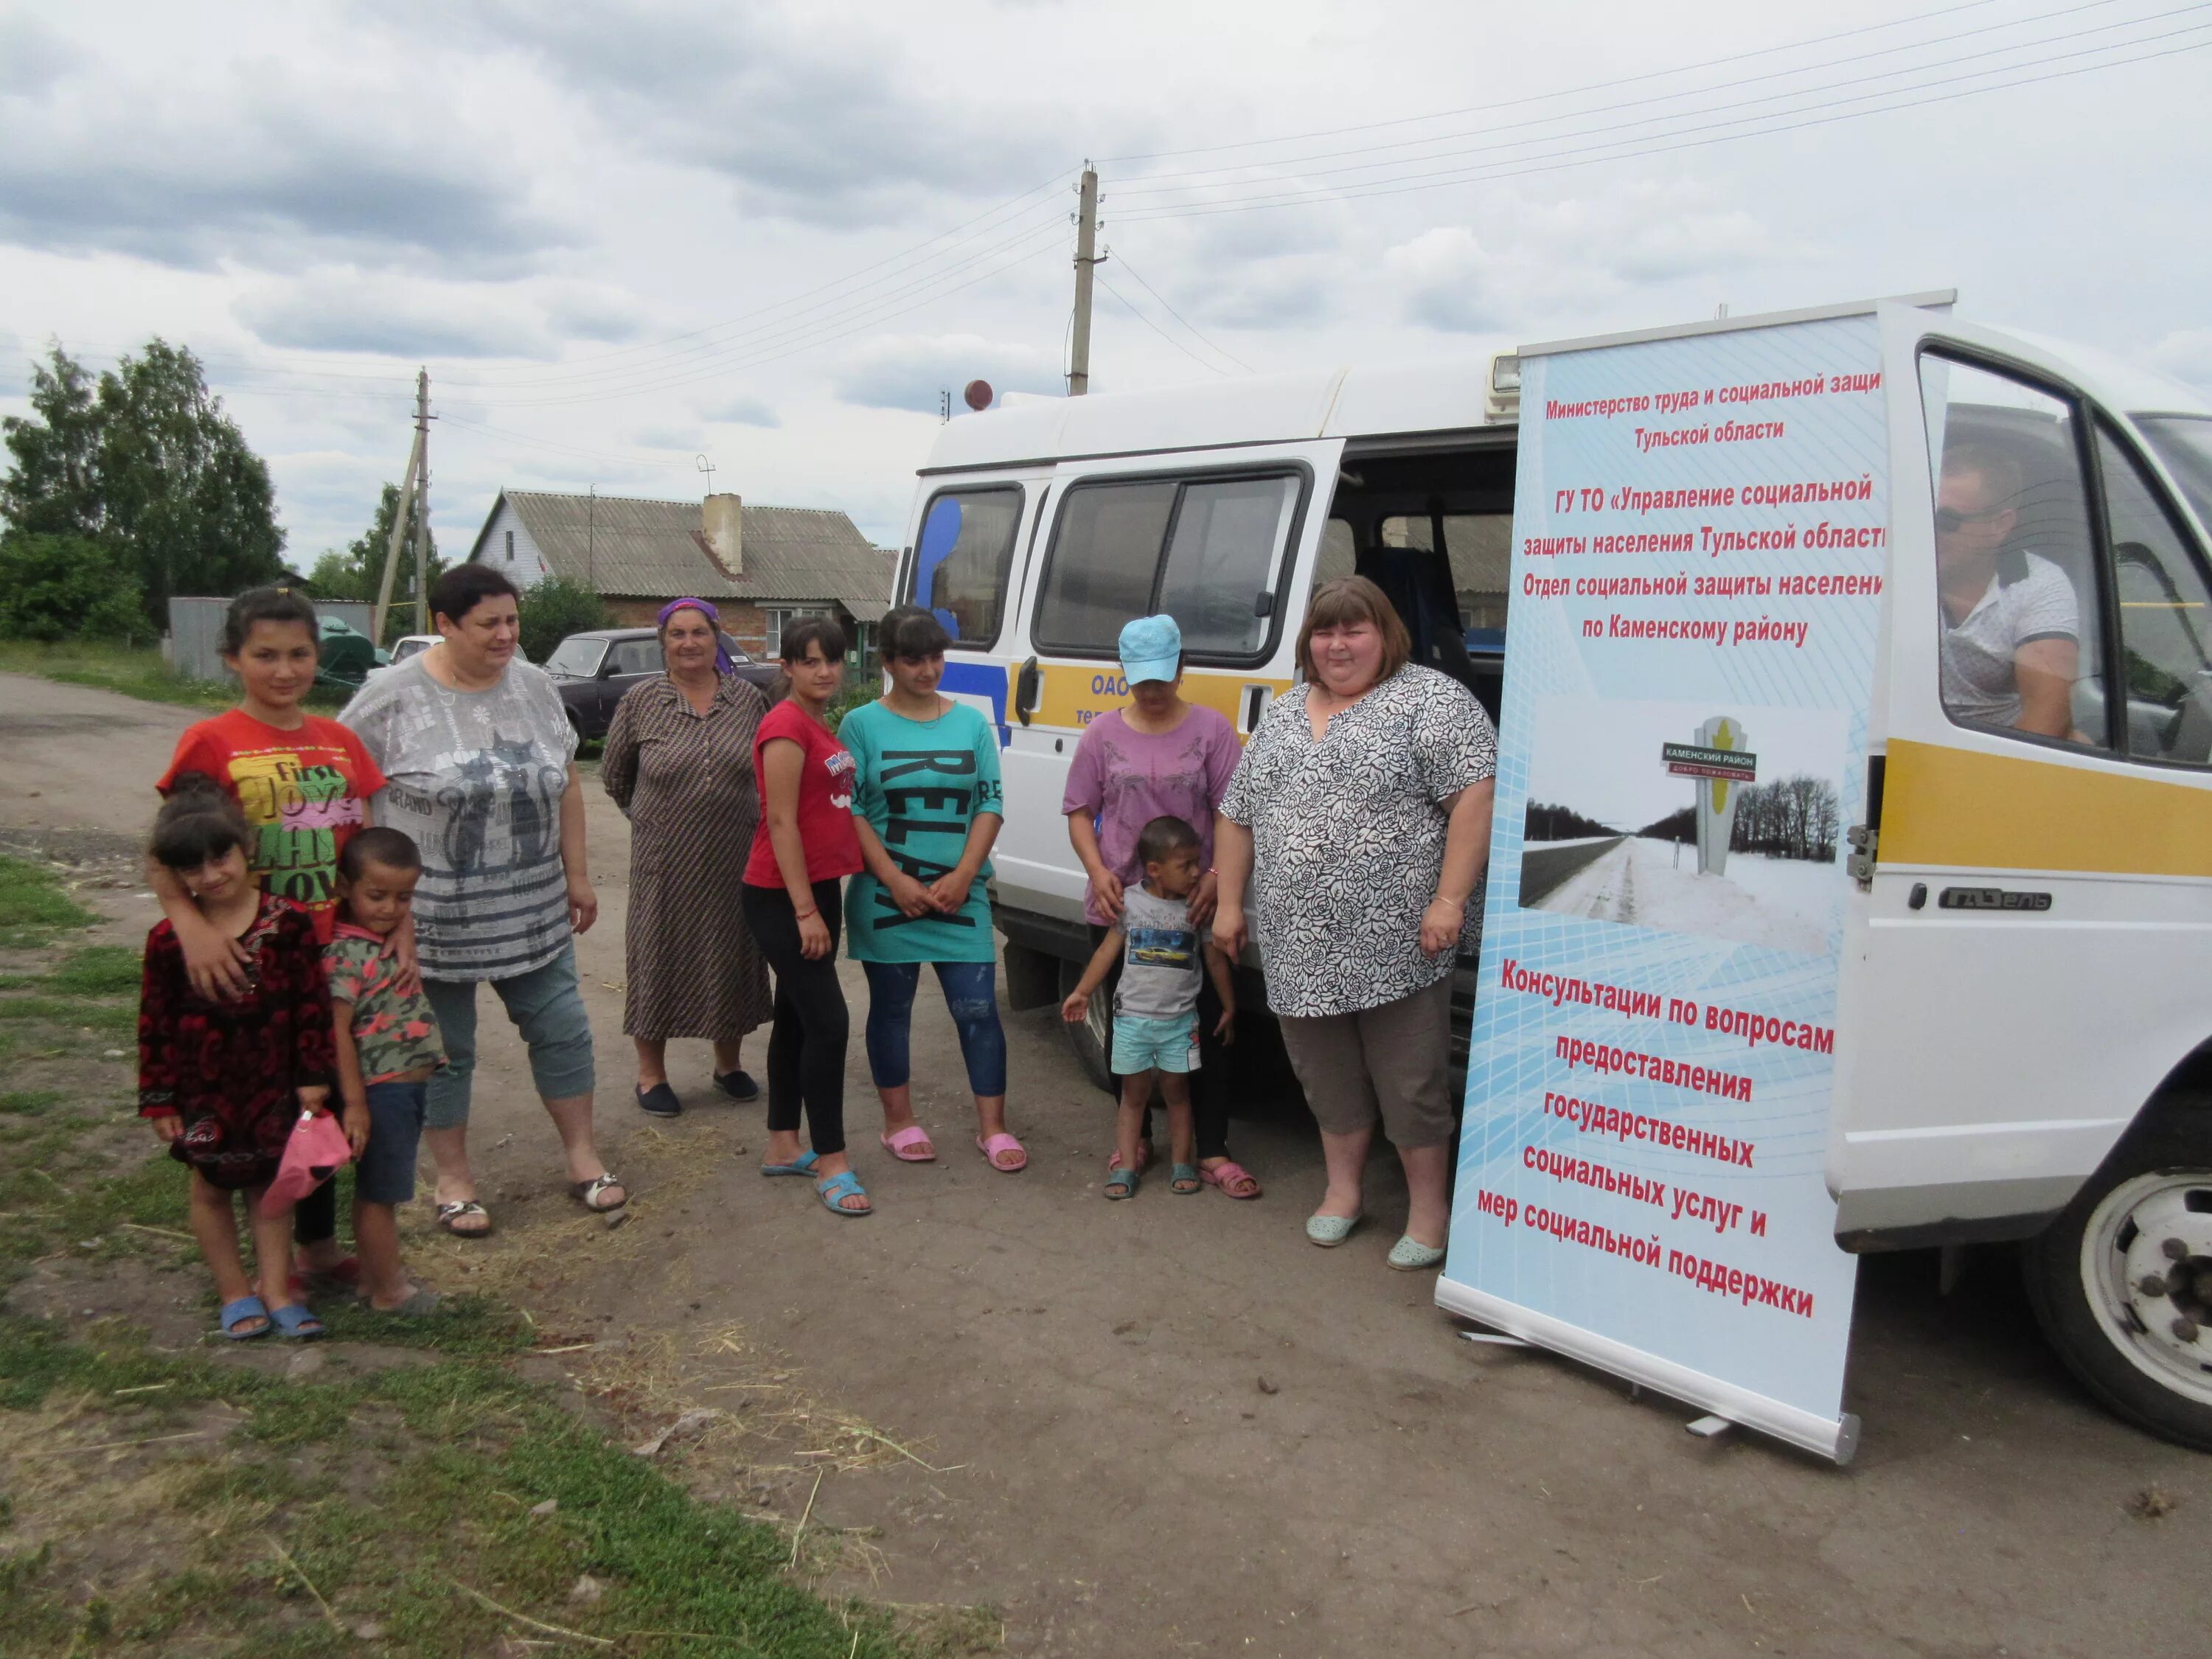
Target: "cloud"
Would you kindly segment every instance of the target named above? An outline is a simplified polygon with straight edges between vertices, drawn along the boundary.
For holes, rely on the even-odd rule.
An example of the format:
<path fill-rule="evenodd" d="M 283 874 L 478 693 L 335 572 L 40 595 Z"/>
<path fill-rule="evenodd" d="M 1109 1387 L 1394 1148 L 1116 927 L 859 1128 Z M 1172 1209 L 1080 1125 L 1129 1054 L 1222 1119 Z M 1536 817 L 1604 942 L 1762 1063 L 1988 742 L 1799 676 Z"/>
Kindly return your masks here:
<path fill-rule="evenodd" d="M 781 428 L 783 422 L 775 410 L 762 399 L 740 394 L 700 411 L 700 419 L 711 423 L 727 423 L 769 428 Z"/>
<path fill-rule="evenodd" d="M 526 270 L 569 235 L 535 206 L 517 144 L 501 131 L 470 129 L 467 107 L 371 55 L 322 64 L 237 56 L 182 98 L 172 82 L 198 66 L 148 61 L 135 73 L 108 64 L 88 91 L 74 78 L 43 85 L 40 96 L 0 98 L 0 240 L 62 254 L 120 253 L 181 269 L 213 270 L 236 261 L 282 270 L 337 260 L 382 266 L 404 262 L 485 272 Z"/>
<path fill-rule="evenodd" d="M 698 428 L 663 424 L 636 428 L 629 434 L 629 442 L 639 448 L 697 453 L 703 448 L 704 434 Z"/>
<path fill-rule="evenodd" d="M 0 18 L 0 97 L 39 92 L 87 61 L 87 55 L 33 18 L 21 15 Z"/>
<path fill-rule="evenodd" d="M 2157 369 L 2203 391 L 2212 392 L 2212 329 L 2186 329 L 2166 333 L 2148 354 L 2149 363 Z"/>
<path fill-rule="evenodd" d="M 977 99 L 944 85 L 933 65 L 897 63 L 884 46 L 888 33 L 836 27 L 811 14 L 781 19 L 762 9 L 699 3 L 615 13 L 589 7 L 544 7 L 518 0 L 477 0 L 439 9 L 441 27 L 465 27 L 477 41 L 524 54 L 594 108 L 618 142 L 668 162 L 713 171 L 730 179 L 749 207 L 775 216 L 849 228 L 860 212 L 901 222 L 916 210 L 916 190 L 1001 189 L 1008 179 L 1030 173 L 1039 154 L 1075 153 L 1076 141 L 1058 142 L 1066 106 L 998 87 Z"/>
<path fill-rule="evenodd" d="M 1547 309 L 1601 304 L 1632 290 L 1658 289 L 1694 278 L 1724 279 L 1752 263 L 1797 256 L 1802 250 L 1770 234 L 1749 213 L 1717 204 L 1708 190 L 1691 184 L 1638 180 L 1592 197 L 1537 202 L 1506 198 L 1486 216 L 1484 236 L 1464 226 L 1434 227 L 1386 250 L 1382 263 L 1407 319 L 1444 332 L 1479 333 L 1515 330 Z"/>
<path fill-rule="evenodd" d="M 832 376 L 832 392 L 840 401 L 861 406 L 939 413 L 941 391 L 951 390 L 957 408 L 963 387 L 972 379 L 986 379 L 1000 397 L 1010 392 L 1064 393 L 1064 368 L 1057 353 L 965 334 L 938 337 L 883 337 L 851 354 Z"/>
<path fill-rule="evenodd" d="M 296 349 L 364 352 L 406 358 L 547 358 L 556 355 L 556 342 L 537 309 L 520 304 L 512 294 L 471 285 L 412 282 L 343 270 L 316 271 L 298 281 L 264 284 L 242 295 L 232 307 L 234 317 L 268 345 Z"/>
<path fill-rule="evenodd" d="M 600 286 L 562 284 L 554 290 L 547 303 L 548 326 L 562 337 L 618 344 L 639 339 L 647 331 L 635 303 L 626 291 Z"/>
<path fill-rule="evenodd" d="M 1440 226 L 1386 251 L 1383 266 L 1399 286 L 1407 318 L 1441 331 L 1471 333 L 1494 332 L 1510 328 L 1517 309 L 1511 283 L 1504 275 L 1510 264 L 1483 245 L 1470 229 Z"/>

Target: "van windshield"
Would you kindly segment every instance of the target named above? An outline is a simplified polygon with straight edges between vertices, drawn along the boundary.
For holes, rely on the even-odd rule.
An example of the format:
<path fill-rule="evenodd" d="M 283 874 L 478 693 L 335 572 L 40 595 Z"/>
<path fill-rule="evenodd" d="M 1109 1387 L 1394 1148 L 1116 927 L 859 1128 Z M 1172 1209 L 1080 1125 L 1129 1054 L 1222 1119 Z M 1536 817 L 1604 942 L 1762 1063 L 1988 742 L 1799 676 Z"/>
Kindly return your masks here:
<path fill-rule="evenodd" d="M 2183 490 L 2202 524 L 2212 529 L 2212 417 L 2138 415 L 2135 422 Z"/>

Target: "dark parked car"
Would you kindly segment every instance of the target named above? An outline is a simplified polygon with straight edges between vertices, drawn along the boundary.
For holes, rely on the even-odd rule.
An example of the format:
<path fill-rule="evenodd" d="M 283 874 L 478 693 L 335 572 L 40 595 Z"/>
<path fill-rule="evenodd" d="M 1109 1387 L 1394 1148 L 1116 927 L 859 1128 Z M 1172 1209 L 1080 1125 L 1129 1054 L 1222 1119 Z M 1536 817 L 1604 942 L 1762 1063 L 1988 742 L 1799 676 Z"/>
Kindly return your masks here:
<path fill-rule="evenodd" d="M 663 672 L 663 655 L 656 632 L 651 627 L 591 630 L 568 635 L 554 650 L 543 666 L 554 679 L 571 723 L 582 740 L 604 737 L 623 695 L 645 678 Z M 771 691 L 781 676 L 778 665 L 755 661 L 725 633 L 720 639 L 739 676 Z"/>

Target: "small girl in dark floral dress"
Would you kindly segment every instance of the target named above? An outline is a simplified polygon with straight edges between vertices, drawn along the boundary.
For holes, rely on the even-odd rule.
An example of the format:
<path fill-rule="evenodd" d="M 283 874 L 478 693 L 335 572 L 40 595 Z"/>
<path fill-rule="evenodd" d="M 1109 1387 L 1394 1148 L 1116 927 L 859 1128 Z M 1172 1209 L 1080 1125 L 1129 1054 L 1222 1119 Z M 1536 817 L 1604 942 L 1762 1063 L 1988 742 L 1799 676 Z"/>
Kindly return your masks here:
<path fill-rule="evenodd" d="M 139 1024 L 140 1109 L 173 1157 L 191 1169 L 191 1225 L 220 1293 L 222 1332 L 234 1340 L 264 1334 L 273 1326 L 288 1338 L 319 1335 L 323 1326 L 287 1286 L 292 1214 L 264 1215 L 258 1200 L 275 1174 L 300 1111 L 325 1110 L 335 1074 L 331 1016 L 314 925 L 305 909 L 258 889 L 246 866 L 250 831 L 237 805 L 212 778 L 189 773 L 177 777 L 155 822 L 151 853 L 184 884 L 204 919 L 246 951 L 245 995 L 210 1001 L 192 991 L 174 929 L 165 919 L 147 939 Z M 240 1251 L 233 1194 L 247 1194 L 260 1293 L 246 1276 Z M 366 1122 L 346 1126 L 358 1152 Z"/>

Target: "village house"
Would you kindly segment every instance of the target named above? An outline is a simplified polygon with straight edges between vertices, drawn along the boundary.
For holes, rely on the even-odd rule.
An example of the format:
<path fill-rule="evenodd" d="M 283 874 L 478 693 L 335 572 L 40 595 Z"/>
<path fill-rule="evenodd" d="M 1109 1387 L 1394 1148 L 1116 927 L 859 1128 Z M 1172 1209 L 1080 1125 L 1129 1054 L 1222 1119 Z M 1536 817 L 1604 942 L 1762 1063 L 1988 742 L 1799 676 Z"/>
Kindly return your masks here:
<path fill-rule="evenodd" d="M 861 661 L 872 653 L 876 629 L 889 605 L 897 555 L 872 546 L 845 514 L 835 510 L 746 505 L 737 494 L 714 494 L 698 502 L 502 489 L 475 543 L 469 559 L 492 565 L 526 588 L 552 574 L 582 584 L 599 593 L 617 623 L 650 626 L 660 608 L 675 597 L 696 596 L 717 606 L 725 631 L 757 658 L 778 653 L 783 626 L 801 616 L 827 614 L 838 617 Z"/>

